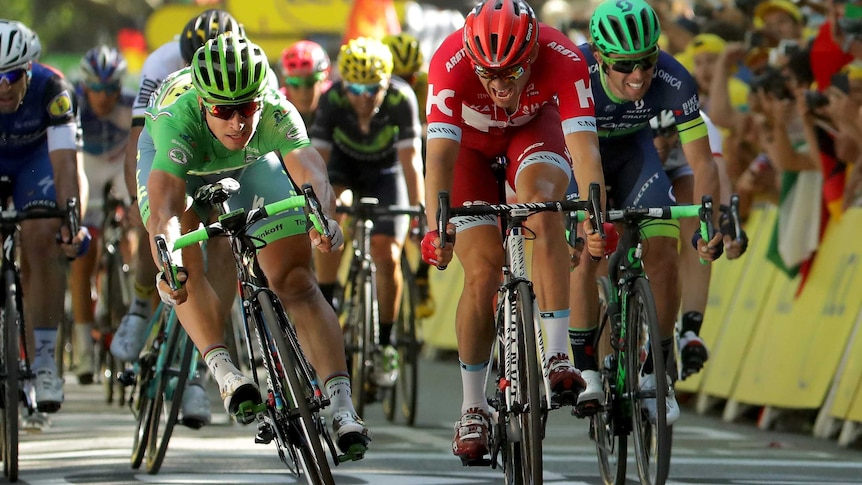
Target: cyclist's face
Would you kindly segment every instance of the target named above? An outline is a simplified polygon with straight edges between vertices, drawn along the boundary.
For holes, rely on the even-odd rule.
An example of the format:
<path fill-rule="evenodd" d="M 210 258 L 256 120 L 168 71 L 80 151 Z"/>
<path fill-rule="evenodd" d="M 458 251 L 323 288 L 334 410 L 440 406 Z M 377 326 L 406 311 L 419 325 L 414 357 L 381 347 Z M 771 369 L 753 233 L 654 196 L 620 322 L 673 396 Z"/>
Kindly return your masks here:
<path fill-rule="evenodd" d="M 110 114 L 116 105 L 120 95 L 120 91 L 112 92 L 106 90 L 98 91 L 92 90 L 85 86 L 85 91 L 88 103 L 97 117 L 102 118 Z"/>
<path fill-rule="evenodd" d="M 351 106 L 359 118 L 367 118 L 373 116 L 382 104 L 386 95 L 389 85 L 389 79 L 383 79 L 377 84 L 362 84 L 349 86 L 354 83 L 344 83 L 344 91 Z"/>
<path fill-rule="evenodd" d="M 4 114 L 15 113 L 23 100 L 28 84 L 28 76 L 26 70 L 20 70 L 13 70 L 12 76 L 17 78 L 14 82 L 10 83 L 7 78 L 0 80 L 0 114 Z"/>
<path fill-rule="evenodd" d="M 313 112 L 317 107 L 322 93 L 325 77 L 312 75 L 310 76 L 284 76 L 284 84 L 287 95 L 287 97 L 300 113 L 305 114 Z"/>
<path fill-rule="evenodd" d="M 254 113 L 247 117 L 242 116 L 239 110 L 235 111 L 229 119 L 222 119 L 217 117 L 210 113 L 206 106 L 202 105 L 202 109 L 208 126 L 212 134 L 229 150 L 235 151 L 244 149 L 248 144 L 253 134 L 260 119 L 261 109 L 257 109 Z"/>
<path fill-rule="evenodd" d="M 604 70 L 607 83 L 613 95 L 624 100 L 635 101 L 642 99 L 646 94 L 650 86 L 655 70 L 655 64 L 650 60 L 644 60 L 645 56 L 641 55 L 627 55 L 609 54 L 605 59 L 603 54 L 596 52 L 595 57 Z M 634 60 L 642 61 L 630 72 L 621 72 L 613 66 L 615 60 L 625 61 Z"/>

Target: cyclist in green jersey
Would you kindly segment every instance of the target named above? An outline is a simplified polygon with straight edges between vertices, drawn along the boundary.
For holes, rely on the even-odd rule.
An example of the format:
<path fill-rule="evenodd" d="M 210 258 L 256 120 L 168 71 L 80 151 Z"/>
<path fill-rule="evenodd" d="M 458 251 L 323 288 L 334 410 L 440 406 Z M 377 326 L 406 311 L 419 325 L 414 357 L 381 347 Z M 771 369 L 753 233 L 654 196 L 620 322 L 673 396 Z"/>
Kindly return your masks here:
<path fill-rule="evenodd" d="M 150 235 L 165 234 L 169 249 L 180 233 L 195 229 L 206 218 L 207 208 L 186 209 L 186 199 L 199 187 L 230 175 L 239 181 L 242 189 L 229 200 L 231 209 L 256 207 L 297 194 L 296 185 L 310 183 L 322 201 L 328 214 L 334 214 L 335 199 L 322 158 L 310 144 L 300 114 L 276 89 L 266 86 L 268 60 L 260 47 L 230 32 L 210 40 L 194 54 L 191 67 L 174 74 L 163 83 L 147 111 L 146 127 L 140 138 L 137 180 L 142 219 Z M 343 451 L 356 444 L 367 445 L 371 434 L 353 408 L 341 334 L 335 314 L 318 289 L 311 267 L 311 247 L 327 252 L 338 248 L 344 240 L 336 221 L 329 221 L 333 236 L 326 239 L 313 229 L 306 235 L 306 217 L 300 209 L 256 224 L 249 230 L 266 243 L 258 257 L 270 284 L 295 320 L 302 345 L 323 382 L 333 405 L 332 421 L 338 445 Z M 202 354 L 221 391 L 226 411 L 244 422 L 250 421 L 236 412 L 242 402 L 260 403 L 261 397 L 254 381 L 241 373 L 230 359 L 223 337 L 224 314 L 231 307 L 234 288 L 221 288 L 213 274 L 233 266 L 233 259 L 213 256 L 224 253 L 216 247 L 220 240 L 208 242 L 206 271 L 199 245 L 173 253 L 182 287 L 171 291 L 161 272 L 155 281 L 162 300 L 174 305 L 180 321 Z"/>

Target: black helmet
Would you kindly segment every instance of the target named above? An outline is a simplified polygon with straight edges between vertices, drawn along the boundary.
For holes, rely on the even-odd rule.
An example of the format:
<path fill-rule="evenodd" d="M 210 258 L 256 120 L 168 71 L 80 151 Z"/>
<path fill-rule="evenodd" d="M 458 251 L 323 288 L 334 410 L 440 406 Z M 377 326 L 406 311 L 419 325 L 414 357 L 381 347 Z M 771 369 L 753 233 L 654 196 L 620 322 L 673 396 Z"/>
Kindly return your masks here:
<path fill-rule="evenodd" d="M 186 64 L 190 64 L 195 52 L 207 41 L 214 38 L 220 34 L 229 31 L 244 36 L 244 29 L 233 16 L 224 10 L 216 9 L 210 9 L 203 12 L 189 21 L 184 28 L 180 37 L 180 47 L 182 58 Z"/>

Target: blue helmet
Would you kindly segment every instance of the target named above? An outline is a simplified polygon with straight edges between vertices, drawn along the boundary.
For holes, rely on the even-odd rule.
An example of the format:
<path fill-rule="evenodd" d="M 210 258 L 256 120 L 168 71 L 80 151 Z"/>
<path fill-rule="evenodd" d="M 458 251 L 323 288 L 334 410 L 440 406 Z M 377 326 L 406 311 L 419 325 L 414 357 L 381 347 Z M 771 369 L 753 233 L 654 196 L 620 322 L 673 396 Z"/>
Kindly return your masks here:
<path fill-rule="evenodd" d="M 125 59 L 117 49 L 102 45 L 89 50 L 82 59 L 80 66 L 86 82 L 106 84 L 120 83 L 127 70 L 127 63 Z"/>

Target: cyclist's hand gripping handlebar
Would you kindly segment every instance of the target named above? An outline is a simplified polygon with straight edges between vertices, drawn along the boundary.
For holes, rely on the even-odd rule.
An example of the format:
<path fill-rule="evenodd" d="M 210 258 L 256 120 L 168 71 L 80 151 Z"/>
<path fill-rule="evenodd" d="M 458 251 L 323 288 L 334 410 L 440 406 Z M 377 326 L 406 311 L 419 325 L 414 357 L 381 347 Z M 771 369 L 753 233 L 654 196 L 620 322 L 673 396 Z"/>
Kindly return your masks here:
<path fill-rule="evenodd" d="M 720 238 L 716 238 L 715 229 L 713 223 L 713 203 L 711 195 L 703 195 L 701 207 L 699 213 L 700 227 L 692 239 L 692 243 L 695 249 L 700 253 L 701 251 L 699 241 L 702 240 L 707 251 L 714 253 L 712 260 L 717 259 L 723 253 L 723 243 Z M 706 265 L 709 261 L 700 256 L 700 262 Z"/>
<path fill-rule="evenodd" d="M 162 269 L 156 276 L 156 286 L 161 300 L 165 303 L 171 305 L 177 305 L 183 302 L 187 299 L 187 294 L 183 289 L 183 283 L 187 277 L 187 273 L 184 267 L 174 265 L 170 254 L 164 234 L 159 234 L 154 237 L 154 242 L 156 246 L 159 262 Z M 167 285 L 167 291 L 160 283 L 164 281 Z M 181 272 L 185 277 L 180 277 Z"/>
<path fill-rule="evenodd" d="M 728 259 L 735 259 L 741 256 L 747 250 L 748 242 L 747 234 L 741 226 L 741 219 L 739 213 L 739 196 L 736 194 L 732 194 L 729 206 L 721 206 L 720 226 L 722 234 L 726 238 L 725 243 Z"/>
<path fill-rule="evenodd" d="M 454 245 L 454 234 L 451 238 L 447 231 L 450 215 L 450 200 L 448 192 L 442 190 L 438 195 L 437 224 L 437 229 L 427 232 L 423 238 L 421 244 L 422 257 L 425 262 L 436 267 L 441 270 L 447 269 L 448 261 L 447 257 L 446 263 L 441 263 L 438 257 L 437 251 L 446 252 L 446 245 L 451 241 Z M 436 242 L 439 237 L 439 247 Z"/>
<path fill-rule="evenodd" d="M 64 224 L 56 238 L 58 244 L 64 245 L 64 252 L 70 261 L 84 255 L 88 250 L 90 244 L 91 238 L 90 234 L 87 228 L 80 225 L 80 218 L 78 200 L 75 196 L 67 199 Z M 68 230 L 68 237 L 63 234 L 63 226 Z"/>
<path fill-rule="evenodd" d="M 327 218 L 323 211 L 322 206 L 313 189 L 310 184 L 303 184 L 302 191 L 307 200 L 306 208 L 306 212 L 309 222 L 308 232 L 313 245 L 325 253 L 340 248 L 344 240 L 339 224 L 336 220 Z M 326 238 L 330 242 L 329 246 L 320 246 L 323 242 L 322 238 Z M 310 233 L 311 229 L 315 230 L 316 234 Z"/>

